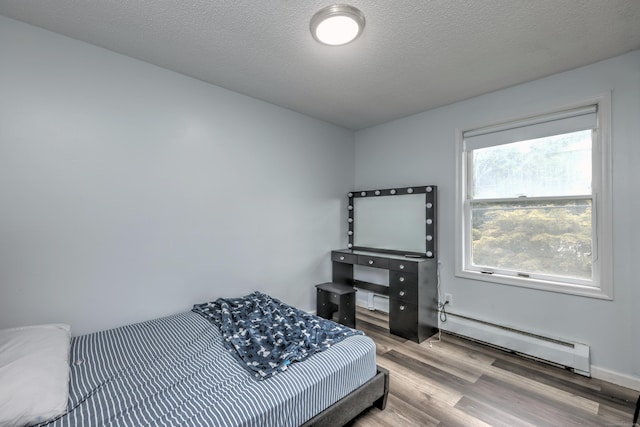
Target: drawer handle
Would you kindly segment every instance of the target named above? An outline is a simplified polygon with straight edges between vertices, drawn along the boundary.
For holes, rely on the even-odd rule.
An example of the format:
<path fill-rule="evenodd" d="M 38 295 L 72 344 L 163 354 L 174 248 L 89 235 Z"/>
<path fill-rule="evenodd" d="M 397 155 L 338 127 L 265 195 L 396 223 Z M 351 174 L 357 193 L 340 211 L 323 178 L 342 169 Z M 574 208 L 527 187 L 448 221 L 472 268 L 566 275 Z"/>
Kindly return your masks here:
<path fill-rule="evenodd" d="M 400 282 L 404 282 L 405 280 L 405 278 L 404 277 L 400 277 L 399 280 Z"/>
<path fill-rule="evenodd" d="M 402 264 L 399 266 L 400 270 L 402 270 L 406 267 Z"/>
<path fill-rule="evenodd" d="M 374 263 L 374 261 L 373 260 L 369 260 L 368 263 L 369 265 L 373 265 Z"/>
<path fill-rule="evenodd" d="M 400 296 L 404 296 L 405 295 L 405 291 L 400 291 L 399 294 Z"/>
<path fill-rule="evenodd" d="M 402 305 L 399 307 L 401 311 L 404 311 L 405 310 L 405 306 L 403 305 Z"/>
<path fill-rule="evenodd" d="M 346 258 L 344 256 L 340 256 L 339 260 L 340 259 L 342 261 Z"/>

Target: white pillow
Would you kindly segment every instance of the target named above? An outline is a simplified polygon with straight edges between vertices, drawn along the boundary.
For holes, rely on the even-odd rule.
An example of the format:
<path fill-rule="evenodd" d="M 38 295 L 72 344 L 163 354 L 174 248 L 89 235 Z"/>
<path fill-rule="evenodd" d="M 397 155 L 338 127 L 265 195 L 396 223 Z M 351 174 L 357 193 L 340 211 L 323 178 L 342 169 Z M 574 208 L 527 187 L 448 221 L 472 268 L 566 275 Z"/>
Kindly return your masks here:
<path fill-rule="evenodd" d="M 62 324 L 50 324 L 46 325 L 30 326 L 0 330 L 0 426 L 20 426 L 42 422 L 63 414 L 66 410 L 68 398 L 69 374 L 70 326 Z"/>

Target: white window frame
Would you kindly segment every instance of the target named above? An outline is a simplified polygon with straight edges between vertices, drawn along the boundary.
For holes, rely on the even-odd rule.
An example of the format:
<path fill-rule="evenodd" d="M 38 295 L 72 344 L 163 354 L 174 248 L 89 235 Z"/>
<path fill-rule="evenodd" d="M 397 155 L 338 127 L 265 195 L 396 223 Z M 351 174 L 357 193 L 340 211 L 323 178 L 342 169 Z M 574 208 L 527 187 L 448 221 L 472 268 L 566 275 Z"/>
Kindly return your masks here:
<path fill-rule="evenodd" d="M 612 226 L 611 167 L 611 93 L 605 93 L 578 103 L 527 116 L 470 128 L 461 128 L 456 130 L 456 188 L 455 263 L 455 276 L 463 278 L 507 285 L 609 300 L 613 299 L 613 280 L 612 263 L 613 259 Z M 535 121 L 537 117 L 561 113 L 568 110 L 587 107 L 591 105 L 597 105 L 597 128 L 593 131 L 592 146 L 592 181 L 593 203 L 592 209 L 593 245 L 593 279 L 586 284 L 579 281 L 564 281 L 558 278 L 538 277 L 521 277 L 516 275 L 481 272 L 479 268 L 471 266 L 471 236 L 470 213 L 468 207 L 467 198 L 469 179 L 467 175 L 468 167 L 468 153 L 465 149 L 464 134 L 488 128 L 500 128 L 514 124 Z"/>

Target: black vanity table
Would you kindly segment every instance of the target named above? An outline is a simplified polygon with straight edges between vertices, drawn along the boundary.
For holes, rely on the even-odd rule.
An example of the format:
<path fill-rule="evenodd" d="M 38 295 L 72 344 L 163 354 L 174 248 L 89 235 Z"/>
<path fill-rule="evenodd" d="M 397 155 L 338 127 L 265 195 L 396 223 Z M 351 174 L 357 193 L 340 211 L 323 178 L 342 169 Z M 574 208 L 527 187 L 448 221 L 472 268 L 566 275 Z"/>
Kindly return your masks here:
<path fill-rule="evenodd" d="M 372 292 L 389 298 L 389 328 L 391 333 L 420 343 L 435 334 L 438 329 L 438 274 L 436 244 L 436 185 L 382 190 L 366 191 L 349 193 L 349 248 L 331 251 L 332 267 L 332 282 L 317 285 L 317 314 L 322 317 L 331 318 L 334 312 L 338 311 L 338 321 L 350 327 L 355 327 L 355 296 L 356 288 Z M 363 238 L 354 231 L 365 229 L 356 227 L 356 198 L 376 198 L 383 196 L 400 196 L 402 195 L 425 197 L 419 200 L 420 209 L 424 209 L 420 222 L 419 233 L 404 233 L 410 235 L 416 234 L 423 246 L 418 250 L 410 250 L 404 251 L 399 248 L 370 247 L 358 245 L 358 238 Z M 358 280 L 354 278 L 354 269 L 355 265 L 384 270 L 388 273 L 388 286 Z M 398 200 L 395 198 L 387 198 L 384 202 Z M 392 237 L 383 237 L 392 242 Z"/>

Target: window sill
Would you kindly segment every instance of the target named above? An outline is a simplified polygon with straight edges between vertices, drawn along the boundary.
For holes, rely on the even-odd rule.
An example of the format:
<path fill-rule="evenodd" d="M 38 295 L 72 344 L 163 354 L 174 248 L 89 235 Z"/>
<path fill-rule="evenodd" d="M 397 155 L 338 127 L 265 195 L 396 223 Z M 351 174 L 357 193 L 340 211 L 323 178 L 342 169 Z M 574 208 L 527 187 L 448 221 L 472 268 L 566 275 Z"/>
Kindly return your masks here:
<path fill-rule="evenodd" d="M 464 270 L 458 270 L 455 275 L 456 277 L 498 284 L 539 290 L 585 297 L 607 300 L 612 300 L 613 296 L 610 292 L 606 292 L 602 288 L 587 286 L 527 278 L 523 278 L 503 275 L 494 273 L 490 274 L 482 273 L 478 271 Z"/>

